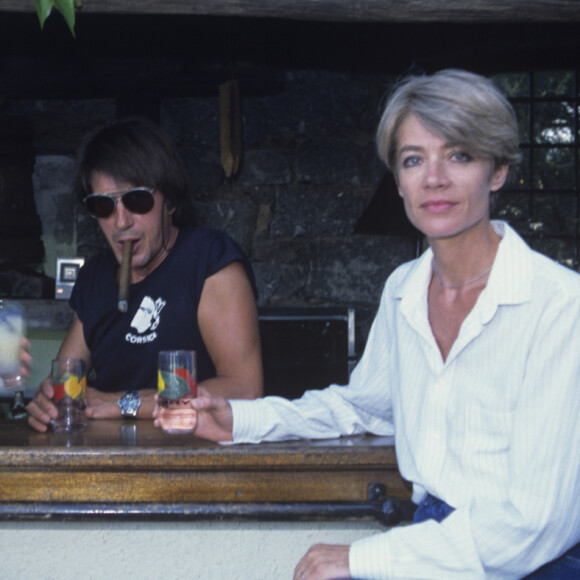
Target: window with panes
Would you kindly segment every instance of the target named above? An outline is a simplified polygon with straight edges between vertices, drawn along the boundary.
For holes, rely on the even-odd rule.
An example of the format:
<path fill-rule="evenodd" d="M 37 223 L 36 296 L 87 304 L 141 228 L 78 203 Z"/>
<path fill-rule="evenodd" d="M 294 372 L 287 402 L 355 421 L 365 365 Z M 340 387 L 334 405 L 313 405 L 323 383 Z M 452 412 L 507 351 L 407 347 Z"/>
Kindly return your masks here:
<path fill-rule="evenodd" d="M 579 270 L 580 217 L 579 170 L 580 162 L 579 133 L 579 71 L 558 71 L 550 70 L 496 75 L 492 78 L 513 103 L 519 120 L 522 161 L 510 183 L 506 185 L 498 197 L 494 216 L 508 221 L 533 248 L 574 269 Z"/>

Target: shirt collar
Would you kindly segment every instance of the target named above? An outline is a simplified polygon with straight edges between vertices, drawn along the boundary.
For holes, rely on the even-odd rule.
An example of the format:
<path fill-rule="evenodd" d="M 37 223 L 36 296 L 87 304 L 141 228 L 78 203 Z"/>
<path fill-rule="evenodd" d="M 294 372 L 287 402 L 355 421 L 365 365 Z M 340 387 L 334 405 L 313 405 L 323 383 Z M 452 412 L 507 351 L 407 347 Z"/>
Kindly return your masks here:
<path fill-rule="evenodd" d="M 531 284 L 532 272 L 531 253 L 529 248 L 523 240 L 507 222 L 496 220 L 491 222 L 496 232 L 502 239 L 500 243 L 488 281 L 485 292 L 480 296 L 484 302 L 497 305 L 504 304 L 516 304 L 529 301 L 531 297 Z M 412 262 L 407 270 L 392 288 L 391 297 L 397 299 L 402 299 L 410 307 L 425 299 L 428 286 L 432 276 L 432 251 L 429 247 L 418 259 Z"/>
<path fill-rule="evenodd" d="M 486 287 L 487 292 L 497 304 L 517 304 L 529 301 L 531 297 L 532 265 L 532 255 L 530 249 L 524 241 L 508 223 L 501 221 L 491 221 L 496 233 L 502 238 Z"/>

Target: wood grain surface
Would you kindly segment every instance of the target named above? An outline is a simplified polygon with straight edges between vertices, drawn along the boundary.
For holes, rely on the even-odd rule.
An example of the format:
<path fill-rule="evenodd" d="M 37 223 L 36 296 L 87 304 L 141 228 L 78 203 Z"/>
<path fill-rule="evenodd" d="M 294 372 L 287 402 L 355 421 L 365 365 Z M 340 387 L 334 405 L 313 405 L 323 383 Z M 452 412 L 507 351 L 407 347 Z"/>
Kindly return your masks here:
<path fill-rule="evenodd" d="M 250 445 L 219 445 L 190 436 L 168 435 L 155 428 L 150 421 L 91 421 L 86 432 L 76 435 L 37 434 L 24 422 L 0 421 L 0 502 L 248 502 L 367 501 L 370 484 L 381 484 L 390 497 L 409 498 L 409 489 L 398 473 L 392 438 L 366 436 L 319 441 L 299 441 Z"/>

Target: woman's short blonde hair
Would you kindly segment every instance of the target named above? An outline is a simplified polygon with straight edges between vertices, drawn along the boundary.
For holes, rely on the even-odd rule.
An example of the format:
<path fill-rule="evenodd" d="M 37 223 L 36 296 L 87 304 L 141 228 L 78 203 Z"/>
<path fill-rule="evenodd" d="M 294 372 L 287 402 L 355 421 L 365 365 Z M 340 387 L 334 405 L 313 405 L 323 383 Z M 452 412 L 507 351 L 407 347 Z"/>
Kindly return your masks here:
<path fill-rule="evenodd" d="M 397 149 L 397 132 L 404 119 L 412 114 L 416 115 L 424 126 L 438 136 L 453 144 L 461 147 L 473 156 L 492 160 L 495 168 L 505 165 L 514 166 L 520 161 L 517 119 L 513 108 L 507 99 L 490 80 L 485 77 L 464 70 L 446 69 L 434 74 L 408 77 L 398 84 L 387 103 L 378 128 L 376 139 L 379 157 L 397 177 L 396 163 Z"/>

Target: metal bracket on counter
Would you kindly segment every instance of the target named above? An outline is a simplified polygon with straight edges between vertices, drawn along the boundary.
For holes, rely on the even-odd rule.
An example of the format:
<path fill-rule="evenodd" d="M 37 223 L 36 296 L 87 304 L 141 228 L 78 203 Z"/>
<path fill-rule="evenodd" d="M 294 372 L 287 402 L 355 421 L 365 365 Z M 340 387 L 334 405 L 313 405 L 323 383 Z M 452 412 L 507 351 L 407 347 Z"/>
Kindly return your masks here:
<path fill-rule="evenodd" d="M 386 525 L 392 526 L 405 521 L 412 521 L 414 513 L 417 507 L 411 500 L 403 500 L 387 495 L 385 485 L 380 483 L 370 483 L 368 489 L 369 502 L 375 504 L 377 509 L 381 510 L 382 518 L 377 515 L 377 519 L 381 520 Z"/>

